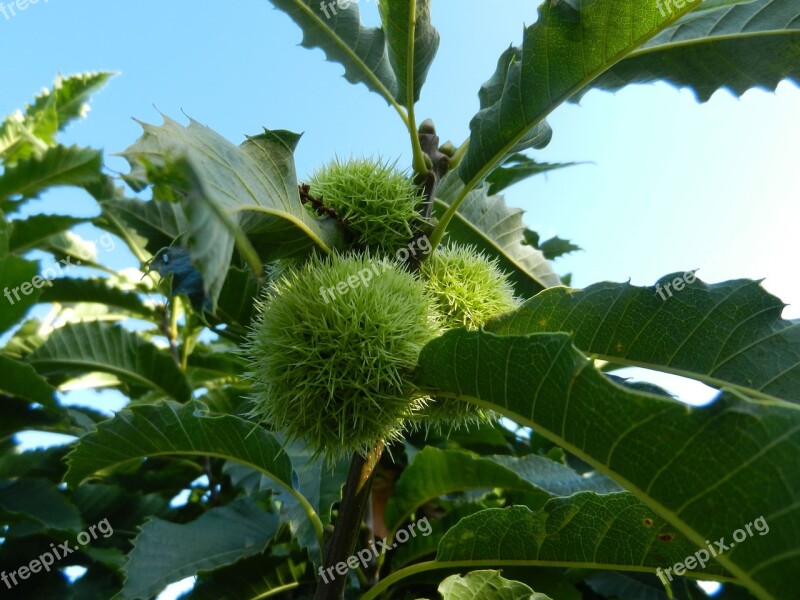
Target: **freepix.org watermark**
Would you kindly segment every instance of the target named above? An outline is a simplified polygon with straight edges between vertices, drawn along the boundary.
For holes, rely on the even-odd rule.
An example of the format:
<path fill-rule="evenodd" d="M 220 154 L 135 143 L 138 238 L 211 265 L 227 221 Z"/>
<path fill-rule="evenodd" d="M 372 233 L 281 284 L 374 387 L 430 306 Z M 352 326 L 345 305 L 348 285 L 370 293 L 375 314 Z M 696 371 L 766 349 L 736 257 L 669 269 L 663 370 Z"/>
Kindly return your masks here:
<path fill-rule="evenodd" d="M 662 16 L 665 17 L 669 14 L 672 14 L 676 10 L 683 9 L 686 5 L 691 4 L 692 0 L 656 0 L 656 6 L 659 10 Z"/>
<path fill-rule="evenodd" d="M 324 14 L 327 19 L 331 19 L 332 17 L 337 15 L 337 9 L 343 11 L 348 9 L 351 5 L 359 3 L 359 0 L 322 0 L 320 4 L 320 11 Z M 360 0 L 368 2 L 373 0 Z"/>
<path fill-rule="evenodd" d="M 683 561 L 663 570 L 659 567 L 655 572 L 663 584 L 667 585 L 667 580 L 673 581 L 672 572 L 677 576 L 685 575 L 686 570 L 703 569 L 712 557 L 717 557 L 732 548 L 737 543 L 741 543 L 754 535 L 753 528 L 762 536 L 769 533 L 769 527 L 763 515 L 739 529 L 733 532 L 732 536 L 734 541 L 725 544 L 726 538 L 722 537 L 713 543 L 706 540 L 708 551 L 704 548 L 699 550 L 692 555 L 686 557 Z"/>
<path fill-rule="evenodd" d="M 360 270 L 357 274 L 352 275 L 346 280 L 340 281 L 336 285 L 327 288 L 320 287 L 320 294 L 325 304 L 350 291 L 362 285 L 367 287 L 373 276 L 378 276 L 387 271 L 393 265 L 388 259 L 374 261 L 371 266 Z M 428 254 L 432 249 L 429 239 L 423 236 L 412 241 L 409 245 L 398 250 L 395 255 L 395 260 L 399 263 L 404 263 L 411 257 L 417 258 L 417 252 L 421 251 L 423 256 Z"/>
<path fill-rule="evenodd" d="M 38 4 L 41 1 L 48 4 L 49 0 L 16 0 L 9 2 L 0 2 L 0 14 L 2 14 L 6 20 L 10 20 L 12 17 L 17 16 L 18 13 L 26 11 L 30 6 Z"/>
<path fill-rule="evenodd" d="M 39 573 L 43 570 L 48 572 L 55 563 L 76 551 L 79 551 L 81 546 L 85 546 L 98 537 L 98 531 L 106 539 L 115 533 L 107 518 L 94 525 L 90 526 L 87 531 L 83 531 L 76 536 L 78 545 L 70 546 L 69 539 L 56 546 L 55 542 L 50 544 L 51 550 L 42 554 L 37 558 L 9 573 L 3 571 L 0 575 L 0 579 L 6 585 L 7 589 L 11 589 L 23 580 L 27 580 L 33 574 Z"/>
<path fill-rule="evenodd" d="M 20 293 L 25 296 L 30 295 L 34 289 L 40 289 L 46 285 L 49 287 L 53 287 L 53 280 L 69 271 L 72 266 L 81 266 L 83 260 L 77 260 L 73 265 L 71 256 L 67 254 L 66 258 L 56 262 L 42 271 L 41 275 L 34 276 L 31 281 L 22 283 L 21 285 L 13 288 L 5 287 L 2 293 L 11 305 L 21 300 Z M 104 233 L 98 240 L 91 242 L 96 249 L 98 243 L 102 249 L 107 252 L 111 252 L 115 249 L 116 245 L 112 237 L 108 233 Z M 79 252 L 78 256 L 85 261 L 92 259 L 92 254 L 88 252 Z M 64 267 L 62 270 L 62 263 Z"/>
<path fill-rule="evenodd" d="M 675 291 L 682 291 L 687 284 L 692 284 L 696 279 L 695 273 L 700 269 L 693 269 L 695 270 L 685 272 L 682 277 L 677 277 L 672 281 L 666 282 L 662 290 L 660 283 L 656 285 L 656 293 L 660 296 L 662 300 L 666 300 L 668 297 L 672 297 L 673 293 L 670 289 L 671 285 Z M 665 290 L 667 295 L 664 294 Z"/>
<path fill-rule="evenodd" d="M 432 528 L 426 516 L 422 518 L 409 524 L 408 530 L 401 529 L 396 532 L 394 537 L 396 541 L 390 545 L 388 539 L 381 540 L 369 543 L 369 547 L 358 551 L 356 555 L 352 555 L 348 559 L 326 569 L 322 566 L 319 567 L 319 574 L 326 585 L 335 579 L 337 575 L 343 576 L 347 574 L 349 569 L 356 569 L 360 564 L 365 570 L 372 561 L 377 559 L 381 555 L 416 536 L 415 527 L 425 537 L 431 534 Z"/>

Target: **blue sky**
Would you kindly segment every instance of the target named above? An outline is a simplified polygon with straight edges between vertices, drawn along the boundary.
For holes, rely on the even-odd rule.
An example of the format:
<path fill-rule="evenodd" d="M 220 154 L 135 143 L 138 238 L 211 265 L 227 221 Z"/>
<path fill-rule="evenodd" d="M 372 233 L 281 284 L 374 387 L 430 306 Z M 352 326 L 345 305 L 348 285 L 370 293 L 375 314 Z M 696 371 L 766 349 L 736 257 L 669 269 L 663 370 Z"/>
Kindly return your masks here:
<path fill-rule="evenodd" d="M 557 235 L 573 240 L 586 250 L 556 262 L 558 272 L 572 272 L 575 287 L 609 279 L 647 286 L 666 273 L 698 268 L 698 276 L 708 282 L 743 277 L 765 279 L 764 286 L 788 303 L 785 318 L 800 318 L 800 285 L 795 260 L 800 254 L 797 159 L 800 134 L 800 89 L 784 81 L 775 93 L 753 90 L 738 99 L 720 90 L 705 104 L 697 104 L 691 93 L 662 84 L 632 87 L 615 94 L 591 91 L 579 105 L 563 105 L 548 119 L 554 131 L 552 144 L 533 155 L 540 160 L 591 162 L 524 182 L 505 193 L 509 203 L 526 209 L 526 223 L 545 237 Z M 409 165 L 408 141 L 399 119 L 380 97 L 342 79 L 340 66 L 325 62 L 321 51 L 300 48 L 300 29 L 265 0 L 138 2 L 42 0 L 11 18 L 0 17 L 0 114 L 16 110 L 59 74 L 108 69 L 120 73 L 95 100 L 88 119 L 69 128 L 62 141 L 103 148 L 110 154 L 124 150 L 141 132 L 133 118 L 158 123 L 159 111 L 182 121 L 187 113 L 237 143 L 264 127 L 305 132 L 295 157 L 301 178 L 335 155 L 380 155 Z M 440 0 L 434 3 L 432 16 L 443 40 L 418 107 L 419 119 L 433 118 L 441 137 L 459 144 L 468 136 L 468 122 L 478 108 L 477 89 L 492 74 L 499 54 L 511 43 L 520 44 L 523 24 L 535 21 L 537 1 Z M 37 210 L 86 215 L 98 213 L 90 200 L 80 192 L 56 191 L 31 207 Z M 102 257 L 114 268 L 139 266 L 120 246 Z M 378 23 L 375 1 L 360 0 L 366 22 Z M 108 157 L 109 168 L 124 172 L 128 167 L 120 157 Z"/>
<path fill-rule="evenodd" d="M 792 305 L 800 305 L 800 286 L 793 260 L 800 249 L 800 238 L 792 231 L 799 218 L 796 140 L 800 138 L 800 90 L 784 81 L 775 94 L 753 89 L 738 100 L 722 90 L 704 105 L 697 104 L 688 90 L 678 91 L 665 84 L 631 87 L 616 94 L 590 92 L 579 105 L 564 105 L 549 118 L 554 131 L 553 142 L 535 157 L 552 161 L 588 160 L 592 163 L 538 177 L 508 191 L 508 203 L 525 208 L 527 224 L 545 236 L 557 234 L 579 243 L 585 251 L 557 262 L 559 272 L 573 272 L 578 287 L 605 279 L 646 284 L 669 272 L 697 268 L 702 279 L 713 282 L 736 277 L 766 278 L 765 286 Z M 265 0 L 243 0 L 233 3 L 175 0 L 169 3 L 42 0 L 8 21 L 0 16 L 0 54 L 3 58 L 0 112 L 8 114 L 53 80 L 55 74 L 105 69 L 122 73 L 95 99 L 89 119 L 69 129 L 63 140 L 120 152 L 138 137 L 140 128 L 131 117 L 158 123 L 158 110 L 180 120 L 182 111 L 236 142 L 266 126 L 305 132 L 297 153 L 298 174 L 307 174 L 333 155 L 381 155 L 408 164 L 407 140 L 399 119 L 381 98 L 340 78 L 341 67 L 324 61 L 321 51 L 301 49 L 299 28 Z M 536 2 L 513 0 L 490 4 L 476 0 L 434 2 L 433 16 L 443 40 L 418 109 L 420 118 L 433 117 L 441 136 L 458 144 L 468 135 L 468 122 L 477 109 L 477 88 L 493 71 L 499 54 L 508 44 L 521 42 L 522 24 L 534 21 Z M 58 192 L 47 206 L 88 215 L 97 210 L 82 194 Z M 377 22 L 375 0 L 360 0 L 366 21 Z M 127 168 L 122 158 L 110 157 L 107 165 L 123 172 Z M 791 305 L 786 315 L 800 317 L 800 308 Z"/>

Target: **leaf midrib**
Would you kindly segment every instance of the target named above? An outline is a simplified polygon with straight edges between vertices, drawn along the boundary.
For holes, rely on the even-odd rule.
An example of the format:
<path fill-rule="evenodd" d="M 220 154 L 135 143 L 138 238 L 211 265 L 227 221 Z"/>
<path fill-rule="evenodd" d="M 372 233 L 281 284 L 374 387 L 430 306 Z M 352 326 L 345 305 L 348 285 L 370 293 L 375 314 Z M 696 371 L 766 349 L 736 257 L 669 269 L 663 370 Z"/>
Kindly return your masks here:
<path fill-rule="evenodd" d="M 649 54 L 655 53 L 687 47 L 702 45 L 708 45 L 719 42 L 726 41 L 734 41 L 762 37 L 775 37 L 781 35 L 796 36 L 800 36 L 800 29 L 779 29 L 763 31 L 731 34 L 707 36 L 673 42 L 672 41 L 654 46 L 638 49 L 630 53 L 626 58 L 635 58 Z"/>
<path fill-rule="evenodd" d="M 335 44 L 345 52 L 352 61 L 358 65 L 360 69 L 366 76 L 376 87 L 381 95 L 393 106 L 405 121 L 406 118 L 404 109 L 395 100 L 383 84 L 368 67 L 338 35 L 330 28 L 300 0 L 292 0 L 295 5 L 305 14 L 310 17 L 319 28 L 327 33 L 328 37 L 333 40 Z"/>
<path fill-rule="evenodd" d="M 766 405 L 796 410 L 800 410 L 800 405 L 793 403 L 781 398 L 726 380 L 718 379 L 706 373 L 700 373 L 649 362 L 636 360 L 613 355 L 589 352 L 592 358 L 631 367 L 637 367 L 679 376 L 701 382 L 719 390 L 723 388 L 734 390 L 754 400 Z"/>
<path fill-rule="evenodd" d="M 609 476 L 640 500 L 651 508 L 699 547 L 704 547 L 705 537 L 697 532 L 671 510 L 647 494 L 636 485 L 606 465 L 544 426 L 504 406 L 503 415 L 523 425 L 534 428 L 538 434 L 594 467 L 598 471 Z M 744 585 L 755 595 L 766 600 L 777 600 L 745 571 L 722 554 L 715 556 L 716 561 L 736 577 L 736 582 Z M 432 393 L 436 392 L 437 397 L 450 398 L 470 402 L 485 409 L 497 410 L 497 405 L 466 394 L 428 390 Z M 678 402 L 652 394 L 648 394 L 662 402 Z M 704 579 L 707 574 L 701 574 Z M 646 572 L 652 572 L 651 568 Z"/>

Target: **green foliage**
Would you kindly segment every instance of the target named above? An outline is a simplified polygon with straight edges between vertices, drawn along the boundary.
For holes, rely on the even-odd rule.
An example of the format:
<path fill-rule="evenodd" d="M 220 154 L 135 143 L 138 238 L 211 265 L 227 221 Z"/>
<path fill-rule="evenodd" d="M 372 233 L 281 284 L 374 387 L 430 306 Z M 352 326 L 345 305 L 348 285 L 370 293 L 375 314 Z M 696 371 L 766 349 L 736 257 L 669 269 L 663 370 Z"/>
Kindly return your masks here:
<path fill-rule="evenodd" d="M 55 136 L 60 132 L 73 120 L 84 117 L 88 112 L 88 102 L 91 95 L 103 87 L 113 74 L 102 72 L 65 77 L 58 76 L 51 89 L 47 89 L 37 96 L 32 105 L 26 105 L 24 112 L 20 111 L 8 116 L 0 126 L 0 154 L 5 166 L 17 164 L 20 160 L 34 156 L 40 156 L 47 148 L 56 146 Z"/>
<path fill-rule="evenodd" d="M 700 548 L 705 540 L 725 537 L 759 516 L 773 515 L 771 527 L 795 531 L 800 525 L 800 512 L 792 506 L 796 485 L 785 488 L 782 482 L 791 480 L 791 462 L 800 429 L 800 414 L 792 403 L 752 401 L 734 391 L 724 391 L 709 407 L 689 408 L 667 397 L 631 391 L 610 382 L 573 347 L 570 336 L 561 332 L 502 336 L 481 332 L 452 331 L 428 345 L 422 354 L 418 384 L 432 393 L 470 401 L 513 418 L 516 422 L 536 428 L 536 432 L 618 481 Z M 769 597 L 768 586 L 795 586 L 797 571 L 790 569 L 792 540 L 759 536 L 749 538 L 733 555 L 721 554 L 715 559 L 732 575 L 762 596 Z M 720 512 L 713 509 L 723 498 L 728 511 Z M 457 346 L 459 362 L 450 360 Z M 714 436 L 701 435 L 713 429 Z"/>
<path fill-rule="evenodd" d="M 702 102 L 708 100 L 714 92 L 721 88 L 728 89 L 738 96 L 755 86 L 773 90 L 781 80 L 800 81 L 800 6 L 791 0 L 747 0 L 738 2 L 722 1 L 717 7 L 705 2 L 709 9 L 688 14 L 650 40 L 592 82 L 576 98 L 592 88 L 614 91 L 633 83 L 643 83 L 663 80 L 679 87 L 689 87 Z M 714 63 L 714 69 L 710 71 L 702 67 Z"/>
<path fill-rule="evenodd" d="M 89 96 L 106 84 L 107 72 L 64 77 L 0 124 L 0 511 L 3 522 L 0 573 L 10 573 L 107 518 L 114 533 L 94 538 L 48 572 L 37 572 L 7 593 L 12 598 L 153 598 L 169 583 L 196 575 L 189 599 L 311 598 L 315 591 L 327 598 L 618 598 L 702 598 L 696 579 L 723 582 L 722 598 L 784 599 L 800 587 L 798 481 L 800 354 L 799 322 L 781 318 L 785 304 L 749 279 L 712 284 L 668 274 L 652 288 L 605 282 L 578 291 L 564 286 L 549 262 L 581 248 L 559 236 L 543 241 L 497 193 L 527 178 L 576 163 L 548 164 L 529 154 L 552 139 L 546 116 L 592 89 L 618 90 L 630 83 L 665 81 L 692 89 L 701 101 L 722 87 L 735 94 L 799 77 L 797 0 L 710 0 L 659 9 L 660 3 L 610 0 L 546 0 L 524 29 L 522 45 L 508 47 L 478 92 L 479 108 L 464 144 L 441 143 L 431 120 L 417 127 L 415 108 L 440 43 L 429 0 L 382 0 L 380 28 L 362 25 L 357 1 L 271 0 L 303 29 L 303 47 L 316 47 L 344 68 L 344 77 L 381 95 L 400 116 L 410 138 L 410 172 L 376 160 L 332 160 L 299 187 L 293 157 L 300 135 L 269 129 L 237 146 L 198 122 L 153 124 L 123 153 L 132 170 L 120 179 L 104 173 L 100 151 L 60 143 L 57 133 L 86 113 Z M 658 386 L 608 374 L 625 365 L 686 376 L 719 390 L 708 406 L 689 407 Z M 99 204 L 97 218 L 37 214 L 31 201 L 66 186 L 81 189 Z M 95 228 L 132 252 L 138 269 L 113 270 L 73 228 Z M 65 400 L 72 390 L 110 390 L 127 404 L 113 415 Z M 24 430 L 70 435 L 68 445 L 19 453 L 19 435 Z M 386 535 L 387 551 L 339 574 L 336 566 Z M 688 562 L 717 541 L 730 545 L 701 564 Z M 72 582 L 60 572 L 63 566 L 84 566 L 86 575 Z M 67 259 L 80 266 L 49 277 L 47 267 Z M 371 508 L 363 525 L 357 506 L 371 488 Z M 396 262 L 388 255 L 414 247 L 423 251 Z M 446 97 L 425 108 L 439 110 L 464 99 Z M 658 578 L 669 567 L 676 573 L 667 589 Z M 356 545 L 340 540 L 349 520 Z M 173 278 L 169 292 L 155 274 Z M 143 198 L 128 198 L 123 182 Z"/>
<path fill-rule="evenodd" d="M 170 583 L 176 582 L 201 570 L 208 571 L 232 564 L 241 559 L 262 553 L 278 531 L 279 523 L 276 513 L 266 511 L 250 497 L 244 497 L 223 507 L 213 508 L 189 524 L 176 524 L 158 519 L 148 520 L 141 529 L 128 556 L 128 562 L 126 566 L 127 577 L 120 597 L 130 599 L 151 597 Z"/>
<path fill-rule="evenodd" d="M 442 595 L 443 600 L 466 600 L 478 597 L 484 597 L 501 598 L 505 600 L 551 600 L 548 596 L 542 594 L 534 593 L 532 589 L 525 584 L 515 581 L 510 581 L 502 577 L 495 571 L 474 571 L 464 576 L 454 575 L 446 579 L 439 587 L 439 591 Z"/>

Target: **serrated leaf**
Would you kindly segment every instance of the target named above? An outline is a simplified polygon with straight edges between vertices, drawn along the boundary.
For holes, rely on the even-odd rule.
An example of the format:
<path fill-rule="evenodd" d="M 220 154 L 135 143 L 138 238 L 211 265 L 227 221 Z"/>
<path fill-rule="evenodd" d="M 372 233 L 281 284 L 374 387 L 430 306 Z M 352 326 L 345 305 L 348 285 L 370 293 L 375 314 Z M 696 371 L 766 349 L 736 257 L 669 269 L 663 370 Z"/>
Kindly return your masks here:
<path fill-rule="evenodd" d="M 715 387 L 734 387 L 746 395 L 800 403 L 800 325 L 781 318 L 785 304 L 762 288 L 758 281 L 736 280 L 708 285 L 699 280 L 686 284 L 683 273 L 674 273 L 659 280 L 658 287 L 641 287 L 607 282 L 592 285 L 584 290 L 555 289 L 546 291 L 516 311 L 487 323 L 486 330 L 502 335 L 554 331 L 570 332 L 578 348 L 599 358 L 613 362 L 658 370 L 693 378 Z M 678 279 L 684 282 L 681 291 L 664 290 L 664 284 Z"/>
<path fill-rule="evenodd" d="M 343 232 L 333 219 L 314 219 L 300 203 L 292 153 L 300 136 L 290 132 L 266 130 L 237 147 L 215 132 L 191 119 L 187 128 L 165 116 L 161 127 L 142 123 L 145 134 L 122 154 L 132 166 L 129 181 L 153 182 L 156 199 L 180 200 L 187 221 L 186 242 L 192 252 L 193 263 L 202 276 L 204 289 L 214 307 L 229 267 L 235 239 L 244 252 L 252 241 L 263 262 L 277 258 L 303 256 L 315 248 L 326 251 L 343 244 Z"/>
<path fill-rule="evenodd" d="M 36 282 L 40 284 L 38 288 L 33 285 L 33 281 L 38 273 L 38 263 L 26 260 L 13 256 L 7 256 L 0 260 L 0 293 L 3 295 L 0 300 L 0 333 L 6 331 L 26 314 L 29 308 L 35 304 L 44 284 L 43 280 Z"/>
<path fill-rule="evenodd" d="M 502 94 L 472 119 L 469 147 L 458 167 L 459 175 L 470 190 L 534 133 L 549 113 L 608 69 L 698 4 L 699 0 L 689 1 L 672 15 L 662 15 L 654 2 L 620 2 L 616 0 L 598 0 L 583 8 L 577 21 L 566 15 L 549 0 L 540 5 L 538 21 L 525 29 L 522 50 L 511 49 L 503 55 L 507 63 L 497 65 L 504 83 Z"/>
<path fill-rule="evenodd" d="M 589 489 L 598 489 L 590 479 L 585 479 L 567 467 L 540 456 L 532 455 L 518 458 L 509 456 L 485 456 L 477 457 L 462 451 L 442 450 L 429 446 L 420 451 L 395 484 L 395 491 L 386 507 L 384 517 L 387 528 L 391 531 L 396 531 L 407 517 L 419 507 L 431 500 L 457 491 L 484 488 L 500 488 L 527 492 L 542 505 L 553 496 L 566 495 Z M 617 487 L 612 484 L 603 491 L 612 491 Z"/>
<path fill-rule="evenodd" d="M 134 541 L 125 566 L 126 578 L 119 598 L 130 600 L 151 598 L 169 584 L 195 574 L 199 571 L 212 570 L 235 562 L 263 551 L 277 532 L 279 525 L 277 515 L 264 510 L 250 497 L 236 500 L 225 506 L 211 509 L 192 522 L 184 524 L 172 523 L 154 518 L 147 520 Z"/>
<path fill-rule="evenodd" d="M 153 308 L 145 304 L 139 296 L 134 293 L 109 285 L 106 279 L 78 279 L 62 278 L 54 281 L 52 286 L 45 286 L 38 300 L 40 302 L 56 302 L 60 304 L 91 303 L 98 303 L 108 307 L 118 308 L 149 320 L 157 320 L 158 316 Z"/>
<path fill-rule="evenodd" d="M 389 60 L 395 73 L 398 87 L 396 99 L 399 104 L 406 106 L 419 100 L 420 92 L 438 49 L 440 38 L 431 21 L 430 0 L 417 0 L 413 2 L 406 0 L 386 0 L 378 4 L 385 33 Z M 413 90 L 409 93 L 409 83 L 412 83 Z M 411 15 L 411 7 L 415 8 L 415 13 Z M 413 29 L 413 41 L 411 38 Z"/>
<path fill-rule="evenodd" d="M 796 458 L 800 437 L 800 411 L 797 406 L 779 401 L 756 402 L 726 390 L 709 406 L 692 408 L 666 397 L 631 391 L 612 383 L 573 347 L 567 334 L 542 334 L 499 336 L 491 332 L 451 331 L 428 344 L 421 353 L 417 384 L 423 392 L 472 402 L 498 412 L 535 431 L 623 485 L 694 544 L 704 547 L 704 541 L 726 537 L 762 516 L 773 531 L 800 531 L 800 479 L 796 475 Z M 759 598 L 777 598 L 800 585 L 800 549 L 796 535 L 751 536 L 732 553 L 719 554 L 715 560 Z"/>
<path fill-rule="evenodd" d="M 185 376 L 168 353 L 147 342 L 137 334 L 109 324 L 98 322 L 87 322 L 67 325 L 54 331 L 43 345 L 36 349 L 26 360 L 43 376 L 67 379 L 91 372 L 111 373 L 131 386 L 158 390 L 178 400 L 185 401 L 189 399 L 191 390 Z"/>
<path fill-rule="evenodd" d="M 738 97 L 753 87 L 774 90 L 782 79 L 800 83 L 800 5 L 794 0 L 750 0 L 743 3 L 720 2 L 723 6 L 707 7 L 705 1 L 700 7 L 638 48 L 619 63 L 596 79 L 576 96 L 576 101 L 591 88 L 615 91 L 628 85 L 664 80 L 678 87 L 689 87 L 700 101 L 707 101 L 716 90 L 726 89 Z"/>
<path fill-rule="evenodd" d="M 118 230 L 130 232 L 131 229 L 139 235 L 140 239 L 135 240 L 141 247 L 154 256 L 160 249 L 169 246 L 189 227 L 180 205 L 175 203 L 116 198 L 100 201 L 103 212 L 101 218 L 111 224 L 109 228 L 114 232 Z"/>
<path fill-rule="evenodd" d="M 95 474 L 102 474 L 127 463 L 148 457 L 170 455 L 212 456 L 235 461 L 258 471 L 271 479 L 287 491 L 304 507 L 306 516 L 313 522 L 317 536 L 321 537 L 322 527 L 314 510 L 307 501 L 293 486 L 292 465 L 280 442 L 270 433 L 250 422 L 235 416 L 208 416 L 192 404 L 180 405 L 173 402 L 164 402 L 154 405 L 140 405 L 117 413 L 115 417 L 98 425 L 96 431 L 83 437 L 68 457 L 69 468 L 64 480 L 73 487 Z"/>
<path fill-rule="evenodd" d="M 219 417 L 203 416 L 193 404 L 179 405 L 173 402 L 165 402 L 154 405 L 135 406 L 117 413 L 115 417 L 101 424 L 94 433 L 83 438 L 68 458 L 69 468 L 64 480 L 69 484 L 75 486 L 94 474 L 128 462 L 151 456 L 172 455 L 213 455 L 227 458 L 247 465 L 286 485 L 291 486 L 291 462 L 274 436 L 237 417 L 229 416 Z M 121 438 L 127 442 L 120 444 Z"/>
<path fill-rule="evenodd" d="M 541 511 L 532 511 L 526 507 L 516 506 L 504 509 L 487 509 L 465 518 L 446 533 L 439 546 L 436 562 L 488 563 L 495 562 L 499 565 L 510 562 L 538 565 L 582 566 L 588 568 L 653 572 L 658 568 L 677 563 L 694 554 L 697 549 L 690 541 L 676 534 L 670 524 L 657 517 L 631 494 L 625 492 L 600 496 L 587 491 L 569 497 L 550 500 Z M 725 570 L 711 561 L 705 568 L 696 568 L 691 571 L 695 576 L 702 574 L 719 577 L 725 577 Z"/>
<path fill-rule="evenodd" d="M 364 83 L 370 90 L 380 94 L 392 105 L 398 92 L 398 83 L 387 54 L 385 34 L 381 28 L 366 27 L 361 24 L 358 5 L 354 1 L 344 8 L 336 2 L 332 7 L 329 3 L 321 4 L 315 0 L 269 0 L 278 8 L 284 11 L 299 25 L 303 32 L 302 46 L 309 49 L 317 47 L 323 50 L 328 60 L 342 65 L 345 69 L 344 76 L 351 83 Z"/>
<path fill-rule="evenodd" d="M 287 593 L 299 587 L 300 582 L 311 583 L 309 563 L 295 557 L 269 556 L 261 555 L 245 559 L 231 566 L 200 575 L 192 591 L 181 600 L 253 600 L 257 598 L 280 597 L 280 593 Z"/>
<path fill-rule="evenodd" d="M 323 527 L 331 523 L 332 506 L 341 499 L 343 486 L 347 476 L 349 462 L 341 459 L 331 466 L 323 457 L 314 456 L 314 451 L 300 442 L 295 441 L 288 444 L 283 436 L 278 436 L 292 464 L 293 470 L 292 481 L 306 502 L 300 502 L 296 496 L 289 494 L 283 494 L 277 499 L 282 503 L 281 516 L 289 521 L 293 533 L 302 547 L 306 548 L 312 559 L 313 564 L 318 565 L 321 557 L 319 541 L 313 522 L 304 517 L 309 505 L 317 514 Z M 235 485 L 240 485 L 249 490 L 265 490 L 273 487 L 266 476 L 252 477 L 255 473 L 250 469 L 238 468 L 238 465 L 227 465 L 226 469 Z"/>
<path fill-rule="evenodd" d="M 40 404 L 43 406 L 55 409 L 58 405 L 55 395 L 55 389 L 29 365 L 1 354 L 0 355 L 0 391 L 10 394 L 16 397 Z"/>
<path fill-rule="evenodd" d="M 25 477 L 14 481 L 0 482 L 0 513 L 6 513 L 17 517 L 30 518 L 50 529 L 76 531 L 82 530 L 83 524 L 79 513 L 75 506 L 68 500 L 55 484 L 46 479 Z"/>
<path fill-rule="evenodd" d="M 582 248 L 568 240 L 562 239 L 556 236 L 541 243 L 538 247 L 549 261 L 573 252 L 582 250 Z"/>
<path fill-rule="evenodd" d="M 548 596 L 534 592 L 531 588 L 522 583 L 505 579 L 496 571 L 474 571 L 462 576 L 457 574 L 449 577 L 442 582 L 438 588 L 443 600 L 474 600 L 478 598 L 490 598 L 498 600 L 551 600 Z"/>
<path fill-rule="evenodd" d="M 73 232 L 68 230 L 53 235 L 37 244 L 41 250 L 52 253 L 63 266 L 63 272 L 68 272 L 73 266 L 99 267 L 96 244 L 92 241 L 83 238 Z M 61 265 L 53 263 L 57 270 L 62 271 Z"/>
<path fill-rule="evenodd" d="M 56 234 L 64 232 L 79 224 L 86 222 L 86 219 L 62 215 L 54 215 L 36 214 L 26 218 L 13 221 L 13 227 L 10 239 L 10 251 L 18 254 L 36 248 L 38 244 Z"/>
<path fill-rule="evenodd" d="M 506 205 L 502 196 L 488 196 L 485 185 L 470 192 L 459 206 L 447 230 L 449 239 L 460 243 L 473 245 L 490 256 L 498 259 L 501 269 L 507 273 L 520 297 L 529 298 L 547 287 L 561 285 L 560 280 L 540 251 L 525 243 L 524 233 L 526 229 L 522 219 L 523 211 Z M 464 185 L 453 171 L 445 177 L 436 190 L 435 211 L 440 217 L 458 197 Z"/>
<path fill-rule="evenodd" d="M 42 154 L 24 159 L 12 166 L 8 166 L 0 177 L 0 201 L 13 200 L 15 206 L 19 206 L 20 202 L 37 197 L 47 189 L 58 186 L 85 186 L 100 177 L 102 165 L 102 153 L 97 150 L 75 146 L 67 147 L 58 145 L 47 149 Z"/>
<path fill-rule="evenodd" d="M 537 161 L 523 154 L 516 153 L 510 156 L 503 164 L 488 175 L 486 181 L 489 187 L 487 192 L 489 196 L 497 194 L 507 188 L 532 176 L 581 164 L 576 162 L 562 163 L 550 163 Z"/>
<path fill-rule="evenodd" d="M 26 105 L 24 114 L 19 112 L 9 116 L 0 126 L 0 157 L 6 166 L 11 165 L 40 151 L 41 145 L 50 146 L 55 145 L 55 136 L 72 120 L 83 117 L 87 111 L 90 96 L 104 86 L 106 82 L 113 74 L 104 72 L 74 75 L 66 77 L 58 76 L 50 90 L 45 89 L 36 97 L 32 105 Z M 38 144 L 31 141 L 31 137 L 38 140 Z"/>

